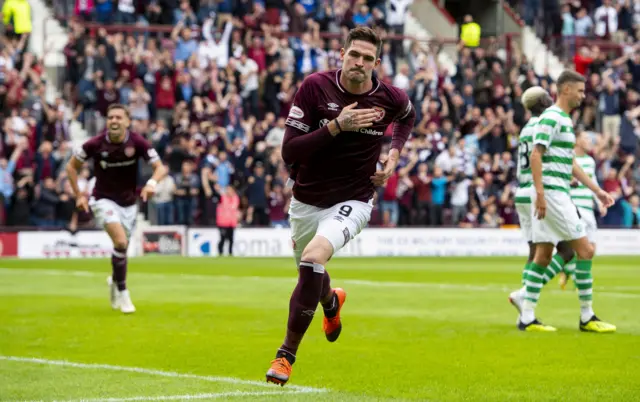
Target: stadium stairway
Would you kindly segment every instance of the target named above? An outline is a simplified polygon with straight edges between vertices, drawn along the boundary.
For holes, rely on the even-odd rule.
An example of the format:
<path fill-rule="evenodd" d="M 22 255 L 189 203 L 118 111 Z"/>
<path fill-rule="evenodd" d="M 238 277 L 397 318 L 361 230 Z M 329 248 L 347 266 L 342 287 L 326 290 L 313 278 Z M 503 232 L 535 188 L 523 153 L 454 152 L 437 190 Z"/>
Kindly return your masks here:
<path fill-rule="evenodd" d="M 46 98 L 49 102 L 53 102 L 56 97 L 61 96 L 61 92 L 58 88 L 62 88 L 64 77 L 64 71 L 66 67 L 66 59 L 63 52 L 66 45 L 68 36 L 67 31 L 54 17 L 53 12 L 42 0 L 30 0 L 32 17 L 32 36 L 29 43 L 30 49 L 38 58 L 43 59 L 46 77 Z M 74 145 L 81 143 L 87 138 L 87 133 L 82 128 L 79 122 L 73 120 L 70 125 L 70 133 L 71 139 Z M 69 114 L 68 118 L 72 118 Z"/>

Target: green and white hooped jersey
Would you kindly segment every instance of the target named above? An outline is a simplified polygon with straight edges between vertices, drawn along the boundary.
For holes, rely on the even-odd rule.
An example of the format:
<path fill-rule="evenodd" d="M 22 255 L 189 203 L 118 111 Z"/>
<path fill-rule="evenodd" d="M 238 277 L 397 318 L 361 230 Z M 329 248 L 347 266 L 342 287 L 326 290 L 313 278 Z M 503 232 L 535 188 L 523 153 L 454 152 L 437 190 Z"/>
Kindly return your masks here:
<path fill-rule="evenodd" d="M 545 147 L 546 151 L 542 158 L 543 166 L 543 186 L 545 190 L 560 191 L 569 194 L 572 177 L 572 170 L 574 155 L 575 136 L 573 128 L 573 122 L 570 116 L 558 107 L 554 105 L 545 110 L 539 119 L 534 129 L 535 131 L 533 144 L 534 146 L 539 144 Z"/>
<path fill-rule="evenodd" d="M 533 143 L 535 132 L 536 134 L 535 127 L 539 117 L 532 117 L 523 128 L 520 133 L 519 140 L 518 149 L 517 178 L 519 184 L 519 188 L 527 188 L 532 186 L 532 177 L 530 165 L 530 156 L 533 149 Z"/>
<path fill-rule="evenodd" d="M 573 202 L 578 208 L 593 211 L 594 203 L 594 193 L 587 187 L 581 183 L 579 183 L 578 187 L 572 187 L 570 191 L 570 195 Z M 595 174 L 596 168 L 595 160 L 590 155 L 585 155 L 583 156 L 576 156 L 576 161 L 592 180 L 596 180 Z"/>

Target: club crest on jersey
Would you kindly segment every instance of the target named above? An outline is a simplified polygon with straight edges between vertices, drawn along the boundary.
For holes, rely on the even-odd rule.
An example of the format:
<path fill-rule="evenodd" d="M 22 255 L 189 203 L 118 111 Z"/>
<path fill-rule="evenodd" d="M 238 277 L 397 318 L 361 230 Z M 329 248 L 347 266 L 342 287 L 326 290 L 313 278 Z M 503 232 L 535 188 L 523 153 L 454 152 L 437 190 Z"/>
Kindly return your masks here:
<path fill-rule="evenodd" d="M 385 111 L 382 107 L 374 106 L 373 109 L 377 112 L 377 116 L 375 120 L 376 121 L 381 121 L 384 117 L 386 112 Z"/>
<path fill-rule="evenodd" d="M 132 157 L 135 153 L 135 149 L 132 147 L 126 147 L 124 151 L 125 155 L 128 157 Z"/>
<path fill-rule="evenodd" d="M 304 117 L 304 112 L 298 107 L 294 105 L 292 105 L 292 106 L 289 113 L 289 117 L 295 118 L 296 119 L 300 119 Z"/>

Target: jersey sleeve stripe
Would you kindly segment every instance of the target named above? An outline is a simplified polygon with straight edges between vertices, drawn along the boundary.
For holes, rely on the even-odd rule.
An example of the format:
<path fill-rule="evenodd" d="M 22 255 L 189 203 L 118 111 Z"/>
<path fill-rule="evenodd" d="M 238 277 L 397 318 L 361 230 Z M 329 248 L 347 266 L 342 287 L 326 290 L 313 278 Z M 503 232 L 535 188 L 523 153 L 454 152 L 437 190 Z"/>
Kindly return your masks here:
<path fill-rule="evenodd" d="M 535 136 L 535 140 L 538 141 L 543 141 L 548 142 L 550 138 L 551 137 L 547 134 L 543 133 L 537 133 Z"/>

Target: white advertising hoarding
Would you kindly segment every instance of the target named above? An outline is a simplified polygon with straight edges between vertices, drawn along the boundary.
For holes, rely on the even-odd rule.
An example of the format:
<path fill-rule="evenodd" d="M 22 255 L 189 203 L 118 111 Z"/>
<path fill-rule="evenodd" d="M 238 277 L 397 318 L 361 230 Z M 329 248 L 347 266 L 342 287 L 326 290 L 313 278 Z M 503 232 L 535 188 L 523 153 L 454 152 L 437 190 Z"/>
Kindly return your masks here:
<path fill-rule="evenodd" d="M 385 229 L 368 228 L 363 231 L 336 255 L 340 256 L 361 257 L 390 256 L 528 256 L 528 247 L 518 229 L 433 229 L 429 228 Z M 292 256 L 290 229 L 256 229 L 240 228 L 235 231 L 234 255 L 239 256 L 264 257 L 287 257 Z M 623 229 L 615 230 L 602 229 L 597 234 L 597 255 L 640 255 L 640 231 Z M 188 230 L 187 256 L 216 256 L 219 233 L 217 229 L 204 228 Z"/>
<path fill-rule="evenodd" d="M 97 258 L 110 257 L 113 250 L 113 245 L 108 235 L 103 231 L 80 231 L 73 234 L 67 231 L 45 231 L 41 232 L 20 232 L 18 235 L 18 256 L 21 258 Z"/>

